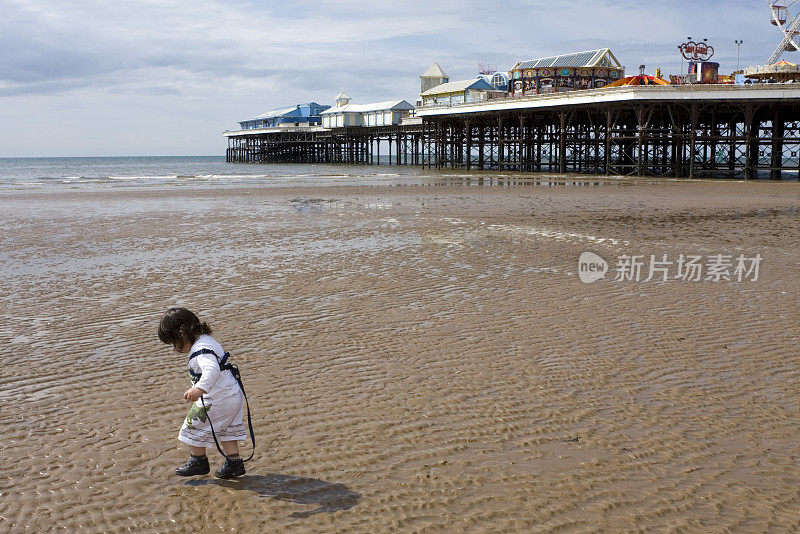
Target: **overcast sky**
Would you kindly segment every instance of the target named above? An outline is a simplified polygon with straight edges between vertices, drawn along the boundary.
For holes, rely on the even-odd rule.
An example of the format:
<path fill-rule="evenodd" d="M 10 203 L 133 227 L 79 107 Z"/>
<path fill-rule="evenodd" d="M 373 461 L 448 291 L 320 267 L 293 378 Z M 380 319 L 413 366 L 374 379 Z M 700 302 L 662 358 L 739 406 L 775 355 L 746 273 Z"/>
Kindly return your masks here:
<path fill-rule="evenodd" d="M 0 0 L 0 156 L 221 155 L 227 145 L 220 132 L 271 108 L 311 101 L 329 105 L 339 91 L 346 90 L 357 103 L 403 98 L 413 103 L 419 94 L 419 76 L 436 60 L 453 80 L 475 77 L 479 63 L 493 64 L 504 71 L 520 60 L 608 46 L 632 75 L 643 62 L 651 73 L 659 66 L 666 74 L 679 72 L 682 64 L 677 47 L 688 36 L 710 39 L 724 74 L 736 67 L 736 39 L 742 39 L 741 66 L 761 64 L 769 57 L 781 36 L 770 23 L 766 0 L 558 1 L 384 1 L 148 0 L 108 1 Z M 784 57 L 800 63 L 800 51 Z"/>

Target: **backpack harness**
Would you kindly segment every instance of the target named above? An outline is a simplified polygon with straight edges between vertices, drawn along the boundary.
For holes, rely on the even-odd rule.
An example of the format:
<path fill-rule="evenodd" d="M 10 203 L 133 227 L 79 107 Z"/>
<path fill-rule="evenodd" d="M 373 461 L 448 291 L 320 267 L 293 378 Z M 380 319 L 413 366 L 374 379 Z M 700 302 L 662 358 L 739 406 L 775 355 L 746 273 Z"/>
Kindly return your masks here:
<path fill-rule="evenodd" d="M 228 362 L 229 353 L 225 352 L 221 360 L 214 351 L 206 348 L 203 348 L 190 354 L 189 361 L 201 354 L 212 354 L 217 359 L 219 366 L 221 372 L 226 370 L 230 371 L 232 375 L 237 382 L 243 394 L 247 408 L 247 416 L 249 432 L 252 441 L 253 449 L 250 456 L 243 461 L 247 462 L 253 458 L 255 449 L 255 438 L 251 420 L 251 414 L 247 398 L 238 367 Z M 202 396 L 200 396 L 200 400 L 207 417 L 216 446 L 219 452 L 227 459 L 230 459 L 221 448 L 217 438 L 209 415 Z M 202 373 L 196 373 L 190 367 L 189 370 L 192 383 L 195 384 L 200 380 Z"/>

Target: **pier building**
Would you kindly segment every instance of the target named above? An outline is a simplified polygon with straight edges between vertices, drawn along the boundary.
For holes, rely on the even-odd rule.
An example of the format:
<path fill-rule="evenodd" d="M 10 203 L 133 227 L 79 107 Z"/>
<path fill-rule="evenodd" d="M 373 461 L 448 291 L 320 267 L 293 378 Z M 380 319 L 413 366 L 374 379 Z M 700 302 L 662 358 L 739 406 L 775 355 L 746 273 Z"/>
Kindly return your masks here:
<path fill-rule="evenodd" d="M 625 70 L 608 47 L 600 49 L 566 54 L 522 61 L 514 65 L 510 70 L 510 83 L 509 92 L 514 96 L 520 97 L 527 95 L 590 89 L 602 87 L 624 77 Z"/>
<path fill-rule="evenodd" d="M 450 106 L 468 103 L 484 101 L 494 96 L 500 97 L 505 96 L 505 92 L 494 87 L 482 77 L 478 78 L 445 83 L 436 86 L 421 93 L 420 97 L 423 107 L 436 106 Z"/>
<path fill-rule="evenodd" d="M 321 112 L 331 107 L 321 105 L 314 102 L 304 103 L 289 107 L 279 108 L 268 111 L 254 118 L 238 122 L 242 130 L 262 128 L 312 126 L 321 124 Z"/>
<path fill-rule="evenodd" d="M 477 77 L 483 79 L 486 81 L 496 89 L 504 92 L 508 92 L 509 86 L 509 77 L 508 73 L 504 72 L 496 72 L 488 74 L 481 74 Z"/>
<path fill-rule="evenodd" d="M 449 77 L 435 61 L 420 77 L 421 86 L 420 93 L 423 93 L 432 88 L 439 85 L 450 82 Z"/>
<path fill-rule="evenodd" d="M 402 118 L 409 115 L 411 111 L 415 109 L 413 105 L 404 100 L 396 100 L 365 104 L 351 104 L 349 96 L 342 92 L 337 98 L 337 105 L 321 113 L 323 127 L 330 128 L 390 126 L 399 124 Z"/>

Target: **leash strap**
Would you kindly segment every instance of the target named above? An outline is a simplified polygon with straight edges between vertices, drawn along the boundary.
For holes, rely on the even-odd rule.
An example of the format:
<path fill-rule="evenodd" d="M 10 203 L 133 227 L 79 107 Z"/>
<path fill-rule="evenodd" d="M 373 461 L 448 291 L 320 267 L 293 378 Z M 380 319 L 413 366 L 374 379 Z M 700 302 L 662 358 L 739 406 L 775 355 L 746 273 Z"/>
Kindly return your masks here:
<path fill-rule="evenodd" d="M 219 358 L 212 350 L 203 348 L 195 352 L 190 355 L 189 360 L 200 354 L 213 354 L 217 360 L 221 370 L 229 370 L 239 385 L 244 397 L 247 408 L 247 412 L 248 428 L 252 444 L 252 450 L 250 455 L 244 462 L 250 461 L 254 456 L 256 443 L 251 418 L 251 413 L 247 397 L 240 374 L 238 367 L 227 362 L 229 354 L 226 352 L 221 362 Z M 216 446 L 220 454 L 228 460 L 231 460 L 222 449 L 217 438 L 209 412 L 205 405 L 203 397 L 201 395 L 200 400 L 206 414 Z M 193 377 L 195 374 L 190 369 Z"/>

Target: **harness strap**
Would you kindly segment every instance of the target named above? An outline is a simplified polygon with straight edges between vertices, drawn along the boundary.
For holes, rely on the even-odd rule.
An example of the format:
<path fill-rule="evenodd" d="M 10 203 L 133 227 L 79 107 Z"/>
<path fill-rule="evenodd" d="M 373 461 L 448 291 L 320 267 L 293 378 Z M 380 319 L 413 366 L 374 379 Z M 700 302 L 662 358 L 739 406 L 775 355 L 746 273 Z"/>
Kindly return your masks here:
<path fill-rule="evenodd" d="M 200 354 L 213 354 L 218 361 L 220 371 L 231 370 L 234 366 L 228 363 L 229 353 L 225 352 L 221 360 L 218 358 L 215 352 L 206 348 L 193 352 L 189 357 L 189 361 Z M 189 372 L 192 379 L 193 383 L 197 383 L 202 376 L 202 373 L 195 372 L 189 367 Z"/>
<path fill-rule="evenodd" d="M 209 354 L 214 355 L 217 359 L 219 362 L 219 359 L 217 355 L 213 350 L 206 348 L 202 348 L 190 354 L 188 359 L 189 361 L 199 355 L 204 354 Z M 227 359 L 228 353 L 225 353 L 225 359 Z"/>
<path fill-rule="evenodd" d="M 243 394 L 247 408 L 247 412 L 248 428 L 252 444 L 252 449 L 251 454 L 244 462 L 250 461 L 254 457 L 255 447 L 255 437 L 252 425 L 250 408 L 238 367 L 235 365 L 228 363 L 229 353 L 225 352 L 221 360 L 214 351 L 206 348 L 197 350 L 189 356 L 189 360 L 201 354 L 213 354 L 217 360 L 220 367 L 220 371 L 229 370 L 234 378 L 237 382 Z M 221 455 L 228 460 L 230 459 L 221 448 L 213 427 L 210 416 L 204 402 L 203 395 L 200 400 L 206 414 L 216 446 Z M 201 377 L 202 373 L 196 373 L 189 368 L 190 374 L 195 381 L 194 384 Z"/>

